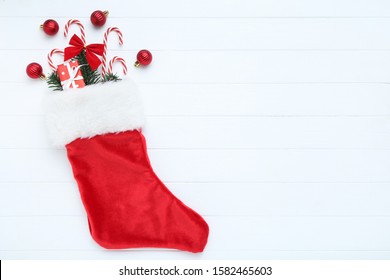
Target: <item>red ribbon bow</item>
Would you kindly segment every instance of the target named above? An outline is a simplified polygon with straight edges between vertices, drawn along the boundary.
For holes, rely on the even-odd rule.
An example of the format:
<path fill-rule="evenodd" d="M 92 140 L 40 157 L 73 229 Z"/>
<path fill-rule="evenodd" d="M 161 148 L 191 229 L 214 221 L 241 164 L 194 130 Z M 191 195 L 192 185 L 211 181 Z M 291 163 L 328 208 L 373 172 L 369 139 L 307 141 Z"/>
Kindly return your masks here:
<path fill-rule="evenodd" d="M 104 49 L 104 45 L 102 44 L 91 44 L 86 46 L 85 47 L 83 42 L 76 34 L 71 37 L 69 44 L 72 46 L 70 46 L 65 48 L 64 53 L 64 61 L 68 60 L 76 56 L 81 53 L 85 48 L 86 52 L 86 59 L 92 70 L 96 70 L 99 66 L 101 63 L 101 61 L 97 55 L 102 56 L 103 54 Z"/>

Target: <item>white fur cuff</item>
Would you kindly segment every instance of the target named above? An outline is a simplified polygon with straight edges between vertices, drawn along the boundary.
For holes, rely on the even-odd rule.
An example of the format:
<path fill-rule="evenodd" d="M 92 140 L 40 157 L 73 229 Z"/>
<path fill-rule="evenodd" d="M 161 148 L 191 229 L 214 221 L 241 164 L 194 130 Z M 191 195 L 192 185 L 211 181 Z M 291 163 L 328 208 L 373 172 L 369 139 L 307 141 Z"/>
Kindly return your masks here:
<path fill-rule="evenodd" d="M 137 91 L 135 85 L 130 81 L 120 81 L 101 84 L 93 85 L 78 89 L 71 89 L 59 92 L 50 92 L 45 98 L 45 105 L 46 121 L 50 138 L 55 146 L 63 146 L 78 138 L 90 138 L 97 135 L 108 133 L 112 133 L 142 128 L 144 118 L 141 105 L 137 95 Z"/>

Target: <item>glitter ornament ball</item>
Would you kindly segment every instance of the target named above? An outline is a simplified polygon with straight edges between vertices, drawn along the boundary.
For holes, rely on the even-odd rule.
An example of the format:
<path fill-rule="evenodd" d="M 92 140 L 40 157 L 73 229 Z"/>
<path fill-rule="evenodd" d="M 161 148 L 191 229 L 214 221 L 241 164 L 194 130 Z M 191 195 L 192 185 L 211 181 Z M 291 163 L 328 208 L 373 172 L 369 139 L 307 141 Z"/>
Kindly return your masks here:
<path fill-rule="evenodd" d="M 97 27 L 101 27 L 102 26 L 106 23 L 106 19 L 108 15 L 108 11 L 102 11 L 98 10 L 96 11 L 95 11 L 91 14 L 90 19 L 93 25 Z"/>
<path fill-rule="evenodd" d="M 40 26 L 46 34 L 50 36 L 54 36 L 59 31 L 59 27 L 58 23 L 54 20 L 52 19 L 48 19 Z"/>
<path fill-rule="evenodd" d="M 134 64 L 135 67 L 141 66 L 139 65 L 145 66 L 149 65 L 152 61 L 152 55 L 150 51 L 146 50 L 140 50 L 137 55 L 137 60 Z"/>
<path fill-rule="evenodd" d="M 43 70 L 41 65 L 37 63 L 33 62 L 34 63 L 30 63 L 26 68 L 26 72 L 29 77 L 33 79 L 41 78 L 41 79 L 45 78 L 45 75 L 43 74 Z"/>

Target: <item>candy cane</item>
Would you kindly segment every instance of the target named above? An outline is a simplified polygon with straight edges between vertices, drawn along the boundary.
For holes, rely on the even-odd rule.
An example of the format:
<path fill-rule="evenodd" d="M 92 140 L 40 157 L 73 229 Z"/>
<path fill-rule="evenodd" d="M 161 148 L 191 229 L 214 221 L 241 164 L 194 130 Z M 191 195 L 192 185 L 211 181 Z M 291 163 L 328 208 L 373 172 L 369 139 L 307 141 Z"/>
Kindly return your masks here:
<path fill-rule="evenodd" d="M 123 74 L 126 75 L 127 73 L 127 68 L 126 63 L 124 59 L 117 56 L 115 56 L 110 60 L 109 65 L 109 67 L 107 72 L 110 73 L 112 73 L 113 63 L 115 63 L 117 61 L 121 63 L 122 65 L 123 70 Z"/>
<path fill-rule="evenodd" d="M 57 70 L 57 66 L 53 63 L 52 56 L 55 54 L 59 54 L 63 56 L 64 54 L 64 52 L 62 50 L 58 49 L 53 49 L 48 55 L 48 63 L 50 67 L 53 71 L 56 71 Z"/>
<path fill-rule="evenodd" d="M 102 57 L 102 75 L 104 78 L 104 74 L 105 76 L 107 70 L 106 69 L 107 60 L 106 56 L 107 50 L 107 42 L 108 36 L 110 32 L 115 31 L 117 34 L 119 38 L 119 44 L 122 45 L 123 43 L 123 36 L 121 31 L 116 27 L 111 27 L 107 29 L 104 35 L 103 41 L 104 49 Z"/>
<path fill-rule="evenodd" d="M 71 19 L 72 20 L 69 20 L 65 26 L 64 36 L 67 37 L 69 30 L 70 25 L 75 24 L 79 26 L 81 33 L 81 40 L 83 41 L 84 45 L 86 44 L 85 35 L 85 30 L 83 25 L 79 20 L 75 20 Z"/>

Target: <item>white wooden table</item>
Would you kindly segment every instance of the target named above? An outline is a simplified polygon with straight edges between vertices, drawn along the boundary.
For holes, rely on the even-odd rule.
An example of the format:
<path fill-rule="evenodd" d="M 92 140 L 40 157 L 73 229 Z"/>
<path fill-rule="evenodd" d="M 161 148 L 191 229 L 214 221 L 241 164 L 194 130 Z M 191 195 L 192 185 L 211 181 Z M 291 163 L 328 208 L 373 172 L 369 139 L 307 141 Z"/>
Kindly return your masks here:
<path fill-rule="evenodd" d="M 55 1 L 0 0 L 0 7 L 0 205 L 0 259 L 253 259 L 390 259 L 390 0 L 240 0 L 92 1 Z M 26 64 L 35 61 L 41 63 L 47 73 L 46 53 L 54 47 L 66 47 L 68 39 L 62 36 L 64 23 L 72 17 L 85 22 L 88 43 L 101 42 L 105 27 L 119 26 L 124 33 L 125 45 L 119 48 L 115 36 L 110 37 L 109 55 L 121 55 L 131 65 L 138 50 L 145 48 L 151 50 L 155 58 L 150 67 L 141 70 L 130 67 L 129 75 L 139 86 L 147 115 L 146 135 L 152 164 L 157 174 L 178 197 L 205 217 L 211 228 L 209 242 L 204 253 L 195 255 L 171 250 L 151 250 L 107 251 L 95 244 L 89 234 L 86 218 L 64 149 L 51 149 L 44 127 L 41 100 L 46 91 L 44 82 L 30 80 L 25 73 Z M 88 17 L 95 9 L 110 10 L 110 15 L 104 29 L 92 28 Z M 57 19 L 61 28 L 59 34 L 51 39 L 37 28 L 48 18 Z"/>

